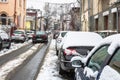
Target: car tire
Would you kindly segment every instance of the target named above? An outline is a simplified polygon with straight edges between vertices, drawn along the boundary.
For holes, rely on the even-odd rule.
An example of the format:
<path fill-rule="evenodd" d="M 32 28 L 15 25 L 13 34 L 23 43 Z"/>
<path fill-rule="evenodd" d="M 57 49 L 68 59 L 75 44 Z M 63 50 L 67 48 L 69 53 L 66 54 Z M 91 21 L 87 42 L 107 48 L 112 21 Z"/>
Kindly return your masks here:
<path fill-rule="evenodd" d="M 33 41 L 31 42 L 34 44 L 37 42 Z"/>
<path fill-rule="evenodd" d="M 56 54 L 58 57 L 58 52 L 60 51 L 56 50 Z"/>
<path fill-rule="evenodd" d="M 65 72 L 61 67 L 60 65 L 59 67 L 59 73 L 60 75 L 64 75 L 65 73 Z"/>
<path fill-rule="evenodd" d="M 9 49 L 11 45 L 11 41 L 9 44 L 10 45 L 5 48 Z"/>
<path fill-rule="evenodd" d="M 0 51 L 2 48 L 2 43 L 0 43 Z"/>

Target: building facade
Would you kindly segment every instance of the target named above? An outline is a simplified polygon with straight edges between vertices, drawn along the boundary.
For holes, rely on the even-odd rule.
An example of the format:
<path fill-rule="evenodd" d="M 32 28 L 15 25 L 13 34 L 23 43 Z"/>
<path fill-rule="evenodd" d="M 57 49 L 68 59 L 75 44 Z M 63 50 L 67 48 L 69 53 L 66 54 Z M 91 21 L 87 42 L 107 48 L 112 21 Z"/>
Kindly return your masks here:
<path fill-rule="evenodd" d="M 120 0 L 81 0 L 82 7 L 81 5 L 82 12 L 81 16 L 82 28 L 83 31 L 95 31 L 110 30 L 120 32 Z"/>
<path fill-rule="evenodd" d="M 0 0 L 0 24 L 3 25 L 9 25 L 17 29 L 24 29 L 25 27 L 26 13 L 26 0 Z"/>

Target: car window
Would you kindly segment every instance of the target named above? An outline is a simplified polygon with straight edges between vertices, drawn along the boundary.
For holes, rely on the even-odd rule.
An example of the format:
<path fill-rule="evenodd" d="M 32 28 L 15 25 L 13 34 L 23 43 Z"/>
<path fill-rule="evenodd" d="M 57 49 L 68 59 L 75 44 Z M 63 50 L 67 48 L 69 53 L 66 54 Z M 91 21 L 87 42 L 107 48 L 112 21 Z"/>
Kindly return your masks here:
<path fill-rule="evenodd" d="M 45 34 L 45 32 L 39 31 L 37 31 L 36 34 Z"/>
<path fill-rule="evenodd" d="M 24 32 L 20 31 L 14 31 L 15 34 L 24 34 Z"/>
<path fill-rule="evenodd" d="M 108 54 L 107 50 L 108 48 L 108 46 L 104 46 L 102 47 L 98 50 L 96 51 L 94 55 L 93 55 L 88 63 L 88 67 L 92 69 L 94 71 L 98 71 L 101 67 L 101 66 L 105 59 Z"/>
<path fill-rule="evenodd" d="M 109 64 L 109 66 L 116 70 L 116 71 L 120 73 L 120 48 L 119 48 L 116 53 L 113 57 Z"/>
<path fill-rule="evenodd" d="M 62 32 L 61 35 L 63 38 L 67 32 Z"/>

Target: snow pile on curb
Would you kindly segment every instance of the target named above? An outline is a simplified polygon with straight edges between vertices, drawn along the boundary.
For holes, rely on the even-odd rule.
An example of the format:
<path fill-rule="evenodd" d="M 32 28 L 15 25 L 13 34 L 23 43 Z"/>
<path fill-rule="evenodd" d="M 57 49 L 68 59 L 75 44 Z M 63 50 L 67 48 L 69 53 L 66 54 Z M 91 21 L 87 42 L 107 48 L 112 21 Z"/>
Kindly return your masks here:
<path fill-rule="evenodd" d="M 19 48 L 20 48 L 26 45 L 31 43 L 31 41 L 28 41 L 28 42 L 16 44 L 15 43 L 11 43 L 11 45 L 10 49 L 4 49 L 1 51 L 0 52 L 0 56 L 2 56 L 8 54 L 13 51 L 18 49 Z"/>
<path fill-rule="evenodd" d="M 39 46 L 39 44 L 37 44 L 34 46 L 29 50 L 23 54 L 22 54 L 15 59 L 8 62 L 0 67 L 0 80 L 6 80 L 6 79 L 9 75 L 12 71 L 13 73 L 15 68 L 20 66 L 25 60 L 33 54 L 34 54 L 34 53 L 37 49 Z"/>
<path fill-rule="evenodd" d="M 55 40 L 56 39 L 52 40 L 49 48 L 51 50 L 55 50 Z"/>
<path fill-rule="evenodd" d="M 58 57 L 56 56 L 56 52 L 54 50 L 54 45 L 55 43 L 54 42 L 56 41 L 52 40 L 50 45 L 49 50 L 46 56 L 42 67 L 41 68 L 41 69 L 36 80 L 64 80 L 60 78 L 62 77 L 60 76 L 58 71 L 57 70 L 57 61 Z"/>

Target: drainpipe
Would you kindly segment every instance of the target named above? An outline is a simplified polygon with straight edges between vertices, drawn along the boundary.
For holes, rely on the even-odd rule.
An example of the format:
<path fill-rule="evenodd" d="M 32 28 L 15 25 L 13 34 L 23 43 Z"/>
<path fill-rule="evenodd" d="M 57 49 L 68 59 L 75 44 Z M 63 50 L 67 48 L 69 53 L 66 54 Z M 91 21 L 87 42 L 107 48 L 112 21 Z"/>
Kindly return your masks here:
<path fill-rule="evenodd" d="M 16 14 L 16 0 L 15 0 L 14 11 L 14 22 L 15 24 Z"/>
<path fill-rule="evenodd" d="M 91 6 L 91 0 L 88 0 L 88 24 L 87 28 L 88 26 L 88 31 L 90 31 L 91 23 L 90 24 L 91 20 L 90 22 L 91 18 L 90 20 L 91 14 L 90 16 Z"/>
<path fill-rule="evenodd" d="M 117 8 L 117 16 L 116 20 L 117 18 L 116 25 L 117 23 L 116 30 L 117 28 L 117 33 L 120 31 L 118 30 L 119 24 L 119 17 L 118 19 L 119 15 L 118 6 Z"/>
<path fill-rule="evenodd" d="M 14 11 L 13 18 L 13 22 L 11 24 L 10 36 L 10 38 L 14 30 L 15 26 L 16 13 L 16 0 L 15 0 L 14 7 Z"/>

